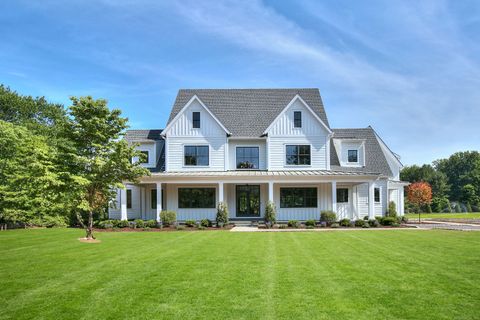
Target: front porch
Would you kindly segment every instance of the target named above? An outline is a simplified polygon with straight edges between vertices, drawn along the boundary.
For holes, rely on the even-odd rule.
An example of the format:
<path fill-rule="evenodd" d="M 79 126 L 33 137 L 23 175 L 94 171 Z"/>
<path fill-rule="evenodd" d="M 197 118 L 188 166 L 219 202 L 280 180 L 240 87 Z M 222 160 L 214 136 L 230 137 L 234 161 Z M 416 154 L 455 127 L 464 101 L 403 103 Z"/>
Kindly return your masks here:
<path fill-rule="evenodd" d="M 288 176 L 267 176 L 254 179 L 233 179 L 226 177 L 219 179 L 196 177 L 182 175 L 173 179 L 157 179 L 160 177 L 149 177 L 137 184 L 128 184 L 126 190 L 120 189 L 117 196 L 117 207 L 109 210 L 110 219 L 159 219 L 159 213 L 163 210 L 172 210 L 177 212 L 177 221 L 209 219 L 214 221 L 216 216 L 216 208 L 219 202 L 224 202 L 228 205 L 230 221 L 263 220 L 266 203 L 273 201 L 277 209 L 277 221 L 321 219 L 320 211 L 331 210 L 337 213 L 337 219 L 347 218 L 352 220 L 361 219 L 366 216 L 372 218 L 385 213 L 389 199 L 394 196 L 395 202 L 399 202 L 399 196 L 404 188 L 390 189 L 387 180 L 372 179 L 364 176 L 346 177 L 329 177 L 321 179 L 306 175 L 292 179 Z M 403 208 L 397 207 L 400 212 Z"/>

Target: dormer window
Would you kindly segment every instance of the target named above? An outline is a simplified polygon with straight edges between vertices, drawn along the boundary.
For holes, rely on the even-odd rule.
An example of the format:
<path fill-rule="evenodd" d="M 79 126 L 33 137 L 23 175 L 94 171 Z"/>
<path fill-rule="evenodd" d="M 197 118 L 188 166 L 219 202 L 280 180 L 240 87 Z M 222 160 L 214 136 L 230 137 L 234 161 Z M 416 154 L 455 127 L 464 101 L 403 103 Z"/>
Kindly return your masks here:
<path fill-rule="evenodd" d="M 294 127 L 297 128 L 301 128 L 302 126 L 302 115 L 301 111 L 294 111 Z"/>
<path fill-rule="evenodd" d="M 200 128 L 200 112 L 193 112 L 192 117 L 192 127 L 195 128 Z"/>
<path fill-rule="evenodd" d="M 348 162 L 351 163 L 358 163 L 358 150 L 348 150 Z"/>
<path fill-rule="evenodd" d="M 140 152 L 143 156 L 144 157 L 140 157 L 140 163 L 145 163 L 145 164 L 149 163 L 149 151 L 140 151 Z"/>

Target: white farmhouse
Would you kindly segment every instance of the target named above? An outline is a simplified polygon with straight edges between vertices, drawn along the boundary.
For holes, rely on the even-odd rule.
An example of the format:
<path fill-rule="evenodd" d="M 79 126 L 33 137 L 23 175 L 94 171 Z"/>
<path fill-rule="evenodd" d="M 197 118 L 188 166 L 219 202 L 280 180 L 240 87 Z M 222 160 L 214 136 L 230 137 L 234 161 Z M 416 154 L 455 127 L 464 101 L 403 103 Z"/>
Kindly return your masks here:
<path fill-rule="evenodd" d="M 358 219 L 384 215 L 389 201 L 395 202 L 399 214 L 403 215 L 404 182 L 399 181 L 399 173 L 402 166 L 398 155 L 392 152 L 372 127 L 356 129 L 334 129 L 330 127 L 318 89 L 191 89 L 179 91 L 165 129 L 128 130 L 126 139 L 147 155 L 147 161 L 141 165 L 150 169 L 152 175 L 142 178 L 138 184 L 126 184 L 126 190 L 119 188 L 116 200 L 108 211 L 111 219 L 159 219 L 160 210 L 175 210 L 179 221 L 207 219 L 215 220 L 216 208 L 219 202 L 227 203 L 232 221 L 263 219 L 266 202 L 273 201 L 277 209 L 277 221 L 319 219 L 321 210 L 334 210 L 339 218 Z"/>

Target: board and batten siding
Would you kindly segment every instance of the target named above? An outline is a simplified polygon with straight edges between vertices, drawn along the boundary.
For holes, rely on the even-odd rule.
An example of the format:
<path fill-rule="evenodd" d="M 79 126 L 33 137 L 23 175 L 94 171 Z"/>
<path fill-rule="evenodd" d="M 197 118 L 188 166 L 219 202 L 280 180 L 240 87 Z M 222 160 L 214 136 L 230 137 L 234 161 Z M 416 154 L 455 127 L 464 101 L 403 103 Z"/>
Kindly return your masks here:
<path fill-rule="evenodd" d="M 274 184 L 274 202 L 277 209 L 276 217 L 278 221 L 299 220 L 319 220 L 321 211 L 328 210 L 332 209 L 331 183 L 323 183 L 319 184 L 295 184 L 297 185 L 289 184 Z M 317 208 L 280 208 L 280 187 L 292 188 L 311 187 L 317 188 Z"/>
<path fill-rule="evenodd" d="M 318 121 L 301 101 L 297 99 L 286 111 L 279 116 L 268 130 L 268 148 L 267 153 L 269 158 L 268 165 L 269 170 L 300 170 L 327 169 L 327 142 L 328 133 L 325 127 Z M 292 166 L 286 165 L 286 145 L 297 144 L 311 145 L 311 165 L 307 166 Z M 302 128 L 294 128 L 294 111 L 302 111 Z"/>
<path fill-rule="evenodd" d="M 259 147 L 259 170 L 266 170 L 266 140 L 236 140 L 230 139 L 228 143 L 228 149 L 229 157 L 228 155 L 229 165 L 228 170 L 236 170 L 236 148 L 244 146 L 247 147 Z"/>
<path fill-rule="evenodd" d="M 226 162 L 225 164 L 227 136 L 226 133 L 218 123 L 197 100 L 194 100 L 172 123 L 165 133 L 166 137 L 166 171 L 222 171 L 226 170 Z M 209 166 L 184 166 L 184 145 L 209 145 Z M 192 112 L 200 112 L 200 128 L 193 128 L 192 121 Z"/>
<path fill-rule="evenodd" d="M 356 206 L 356 210 L 358 214 L 358 218 L 363 218 L 364 216 L 368 216 L 368 192 L 369 190 L 368 183 L 364 183 L 356 186 L 356 197 L 355 202 Z M 375 187 L 380 187 L 380 199 L 381 203 L 375 203 L 374 206 L 375 216 L 384 216 L 387 209 L 387 196 L 388 192 L 387 187 L 387 180 L 379 180 L 374 183 Z"/>

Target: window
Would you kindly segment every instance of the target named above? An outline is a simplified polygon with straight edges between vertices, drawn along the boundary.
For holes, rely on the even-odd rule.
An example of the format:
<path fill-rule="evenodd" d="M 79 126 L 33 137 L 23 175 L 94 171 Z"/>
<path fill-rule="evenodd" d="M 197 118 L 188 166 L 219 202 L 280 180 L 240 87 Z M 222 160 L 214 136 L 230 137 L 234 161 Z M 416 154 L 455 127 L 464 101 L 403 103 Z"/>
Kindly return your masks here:
<path fill-rule="evenodd" d="M 317 208 L 317 188 L 280 188 L 280 208 Z"/>
<path fill-rule="evenodd" d="M 347 188 L 337 188 L 337 203 L 348 203 L 349 201 L 348 199 L 349 193 Z"/>
<path fill-rule="evenodd" d="M 140 152 L 143 156 L 144 154 L 143 158 L 144 159 L 140 158 L 140 163 L 149 163 L 149 151 L 140 151 Z"/>
<path fill-rule="evenodd" d="M 200 128 L 200 112 L 193 112 L 192 117 L 192 124 L 193 128 Z"/>
<path fill-rule="evenodd" d="M 294 127 L 297 128 L 301 128 L 302 126 L 302 113 L 299 111 L 294 111 Z"/>
<path fill-rule="evenodd" d="M 358 162 L 358 150 L 348 150 L 348 162 Z"/>
<path fill-rule="evenodd" d="M 259 147 L 237 147 L 236 150 L 236 168 L 239 169 L 258 169 L 259 167 Z"/>
<path fill-rule="evenodd" d="M 185 146 L 184 149 L 184 164 L 187 166 L 208 166 L 209 164 L 209 147 L 207 146 Z"/>
<path fill-rule="evenodd" d="M 151 192 L 151 209 L 156 209 L 157 207 L 157 189 L 152 189 Z"/>
<path fill-rule="evenodd" d="M 215 202 L 216 198 L 215 194 L 216 192 L 215 188 L 178 188 L 178 208 L 215 208 Z"/>
<path fill-rule="evenodd" d="M 374 202 L 379 203 L 380 203 L 381 196 L 380 195 L 380 188 L 376 188 L 378 187 L 374 188 Z"/>
<path fill-rule="evenodd" d="M 310 165 L 311 161 L 310 145 L 287 145 L 286 148 L 286 161 L 287 165 Z"/>
<path fill-rule="evenodd" d="M 127 209 L 131 209 L 132 207 L 132 190 L 128 189 L 126 191 L 126 201 Z"/>

